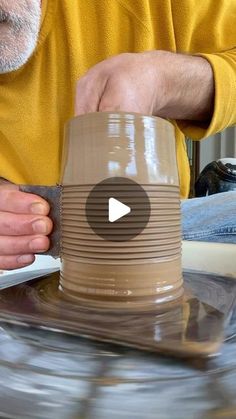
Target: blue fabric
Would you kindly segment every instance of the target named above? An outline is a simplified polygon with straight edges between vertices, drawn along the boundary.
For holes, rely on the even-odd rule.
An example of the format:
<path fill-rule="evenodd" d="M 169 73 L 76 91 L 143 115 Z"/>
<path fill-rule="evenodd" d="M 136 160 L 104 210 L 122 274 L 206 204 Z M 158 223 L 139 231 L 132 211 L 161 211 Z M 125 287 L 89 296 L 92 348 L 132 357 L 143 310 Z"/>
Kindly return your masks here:
<path fill-rule="evenodd" d="M 182 220 L 182 235 L 184 240 L 230 243 L 236 243 L 236 191 L 229 191 L 227 192 L 219 193 L 199 198 L 188 199 L 181 202 Z"/>

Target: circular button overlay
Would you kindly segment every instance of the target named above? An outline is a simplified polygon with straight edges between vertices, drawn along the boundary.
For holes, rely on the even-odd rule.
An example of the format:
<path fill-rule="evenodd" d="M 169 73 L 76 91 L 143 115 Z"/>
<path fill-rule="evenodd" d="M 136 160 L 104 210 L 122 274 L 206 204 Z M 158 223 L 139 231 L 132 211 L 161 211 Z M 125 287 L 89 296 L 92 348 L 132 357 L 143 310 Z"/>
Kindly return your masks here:
<path fill-rule="evenodd" d="M 149 221 L 151 209 L 150 202 L 147 194 L 143 188 L 137 183 L 127 178 L 121 177 L 112 177 L 106 179 L 95 185 L 90 192 L 86 202 L 86 217 L 88 223 L 95 234 L 107 241 L 120 242 L 129 240 L 140 234 L 144 229 Z"/>

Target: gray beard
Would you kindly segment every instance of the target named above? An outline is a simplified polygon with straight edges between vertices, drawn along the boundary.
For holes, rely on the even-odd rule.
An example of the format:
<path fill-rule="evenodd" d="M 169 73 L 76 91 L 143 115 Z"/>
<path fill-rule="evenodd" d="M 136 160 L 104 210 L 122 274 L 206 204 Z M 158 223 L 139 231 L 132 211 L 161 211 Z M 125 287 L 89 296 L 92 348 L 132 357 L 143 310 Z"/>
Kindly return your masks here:
<path fill-rule="evenodd" d="M 35 3 L 34 10 L 31 11 L 27 10 L 27 14 L 24 18 L 13 13 L 9 14 L 0 8 L 0 74 L 6 73 L 17 70 L 26 63 L 36 48 L 40 27 L 41 10 L 40 3 Z M 1 36 L 1 25 L 8 25 L 7 35 Z"/>

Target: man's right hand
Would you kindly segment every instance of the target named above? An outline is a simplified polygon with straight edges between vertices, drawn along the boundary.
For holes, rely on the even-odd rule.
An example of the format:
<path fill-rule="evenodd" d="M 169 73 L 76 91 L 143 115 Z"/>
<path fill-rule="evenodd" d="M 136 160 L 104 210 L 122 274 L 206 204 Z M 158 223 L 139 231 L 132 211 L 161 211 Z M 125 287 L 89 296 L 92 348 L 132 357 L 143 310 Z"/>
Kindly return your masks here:
<path fill-rule="evenodd" d="M 21 192 L 16 185 L 4 184 L 0 186 L 0 269 L 5 270 L 10 270 L 27 266 L 31 264 L 35 259 L 35 254 L 44 252 L 48 250 L 50 244 L 47 235 L 50 234 L 53 225 L 51 219 L 47 216 L 50 209 L 49 204 L 42 198 L 37 195 Z"/>

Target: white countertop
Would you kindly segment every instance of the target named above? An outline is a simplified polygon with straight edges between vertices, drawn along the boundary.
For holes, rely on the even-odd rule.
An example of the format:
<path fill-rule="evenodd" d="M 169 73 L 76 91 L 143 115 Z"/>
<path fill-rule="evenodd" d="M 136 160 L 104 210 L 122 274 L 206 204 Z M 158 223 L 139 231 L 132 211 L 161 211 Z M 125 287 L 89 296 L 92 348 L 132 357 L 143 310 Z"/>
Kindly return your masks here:
<path fill-rule="evenodd" d="M 182 244 L 182 263 L 184 269 L 189 269 L 213 273 L 230 277 L 236 278 L 236 244 L 218 243 L 205 242 L 183 241 Z"/>

